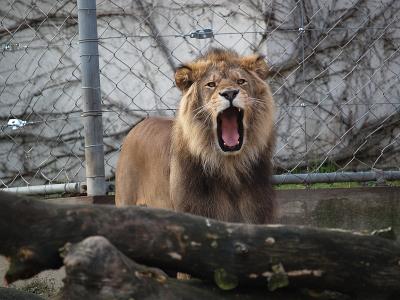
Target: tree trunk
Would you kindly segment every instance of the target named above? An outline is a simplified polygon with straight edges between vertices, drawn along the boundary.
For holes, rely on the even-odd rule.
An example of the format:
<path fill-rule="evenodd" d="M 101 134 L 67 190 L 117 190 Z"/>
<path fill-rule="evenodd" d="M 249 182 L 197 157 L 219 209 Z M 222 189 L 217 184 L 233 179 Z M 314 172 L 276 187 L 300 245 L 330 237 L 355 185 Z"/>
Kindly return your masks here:
<path fill-rule="evenodd" d="M 11 267 L 5 278 L 10 281 L 29 277 L 44 269 L 60 267 L 63 263 L 58 251 L 68 242 L 76 243 L 89 236 L 100 235 L 105 237 L 128 257 L 146 265 L 190 274 L 195 277 L 214 282 L 223 289 L 254 286 L 263 287 L 272 291 L 282 287 L 325 289 L 349 293 L 376 291 L 398 292 L 400 288 L 400 246 L 397 242 L 377 236 L 362 235 L 340 230 L 329 230 L 290 226 L 274 225 L 256 225 L 225 223 L 191 215 L 162 210 L 138 207 L 117 208 L 112 206 L 94 205 L 54 205 L 32 200 L 22 199 L 0 192 L 0 253 L 11 258 Z"/>
<path fill-rule="evenodd" d="M 271 292 L 256 289 L 244 291 L 239 290 L 223 291 L 214 285 L 196 280 L 179 280 L 169 277 L 161 270 L 144 266 L 136 263 L 125 256 L 106 239 L 100 236 L 92 236 L 77 244 L 67 246 L 64 262 L 66 270 L 65 284 L 58 298 L 71 300 L 78 299 L 143 299 L 166 300 L 189 299 L 193 300 L 236 299 L 283 299 L 287 300 L 300 299 L 299 294 L 287 291 Z"/>
<path fill-rule="evenodd" d="M 25 292 L 14 288 L 6 288 L 0 287 L 0 299 L 3 300 L 45 300 L 45 299 L 39 296 L 32 293 Z"/>

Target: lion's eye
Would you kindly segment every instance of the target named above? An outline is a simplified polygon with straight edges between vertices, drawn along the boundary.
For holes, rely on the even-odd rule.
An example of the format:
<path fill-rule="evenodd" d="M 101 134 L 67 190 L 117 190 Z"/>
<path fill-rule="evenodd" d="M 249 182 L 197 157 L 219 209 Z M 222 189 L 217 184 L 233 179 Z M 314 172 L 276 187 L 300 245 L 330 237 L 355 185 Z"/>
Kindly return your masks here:
<path fill-rule="evenodd" d="M 241 85 L 247 82 L 246 81 L 245 79 L 238 79 L 237 82 L 237 84 Z"/>
<path fill-rule="evenodd" d="M 216 87 L 216 83 L 214 82 L 208 82 L 206 85 L 206 86 L 211 87 L 211 88 Z"/>

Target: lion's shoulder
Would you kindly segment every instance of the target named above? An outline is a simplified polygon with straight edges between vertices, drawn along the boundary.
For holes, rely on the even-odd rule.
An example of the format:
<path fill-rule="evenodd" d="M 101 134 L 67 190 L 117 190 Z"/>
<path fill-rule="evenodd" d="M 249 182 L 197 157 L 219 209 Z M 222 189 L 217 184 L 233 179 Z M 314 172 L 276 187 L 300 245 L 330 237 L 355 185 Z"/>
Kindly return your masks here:
<path fill-rule="evenodd" d="M 144 119 L 139 123 L 135 126 L 135 128 L 139 128 L 147 130 L 153 130 L 159 128 L 163 128 L 168 129 L 166 128 L 171 128 L 174 120 L 173 118 L 155 116 L 157 117 L 148 117 Z"/>

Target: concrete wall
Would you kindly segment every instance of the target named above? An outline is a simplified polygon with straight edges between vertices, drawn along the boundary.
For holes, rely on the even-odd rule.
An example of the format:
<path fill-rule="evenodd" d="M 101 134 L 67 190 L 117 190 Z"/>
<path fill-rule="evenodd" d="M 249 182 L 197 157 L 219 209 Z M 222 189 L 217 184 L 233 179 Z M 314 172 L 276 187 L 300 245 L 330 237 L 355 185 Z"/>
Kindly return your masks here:
<path fill-rule="evenodd" d="M 180 93 L 174 86 L 174 67 L 191 59 L 211 46 L 234 49 L 241 54 L 263 53 L 274 71 L 269 79 L 278 107 L 276 121 L 278 140 L 275 158 L 276 166 L 287 171 L 308 165 L 313 172 L 322 160 L 333 161 L 337 168 L 345 170 L 379 168 L 393 168 L 393 163 L 398 166 L 399 128 L 395 124 L 398 108 L 400 61 L 397 47 L 399 22 L 395 17 L 400 2 L 380 1 L 368 0 L 359 5 L 359 1 L 253 1 L 241 0 L 219 1 L 210 3 L 194 1 L 102 1 L 98 6 L 98 26 L 104 125 L 106 148 L 106 175 L 112 177 L 120 145 L 128 129 L 145 115 L 171 115 L 178 106 Z M 0 118 L 1 126 L 15 116 L 32 124 L 16 130 L 4 126 L 0 131 L 0 178 L 6 184 L 13 186 L 56 181 L 83 181 L 84 175 L 82 125 L 80 119 L 80 78 L 76 9 L 75 1 L 35 1 L 36 6 L 21 1 L 13 4 L 5 0 L 0 0 L 0 6 L 4 11 L 3 26 L 13 31 L 12 37 L 3 32 L 0 42 L 11 47 L 0 56 Z M 214 39 L 194 39 L 186 35 L 201 28 L 213 28 L 215 35 Z M 19 26 L 22 20 L 40 20 L 30 26 Z M 339 22 L 342 15 L 347 17 Z M 306 30 L 299 31 L 302 25 Z"/>

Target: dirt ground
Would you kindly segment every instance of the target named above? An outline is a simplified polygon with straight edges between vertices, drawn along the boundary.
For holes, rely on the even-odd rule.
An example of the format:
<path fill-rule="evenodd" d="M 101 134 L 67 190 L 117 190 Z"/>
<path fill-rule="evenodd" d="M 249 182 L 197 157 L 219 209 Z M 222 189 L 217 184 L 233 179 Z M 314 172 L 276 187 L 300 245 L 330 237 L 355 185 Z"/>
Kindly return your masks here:
<path fill-rule="evenodd" d="M 40 273 L 34 277 L 30 279 L 26 280 L 20 280 L 13 283 L 8 286 L 34 293 L 43 296 L 45 299 L 54 295 L 59 291 L 63 284 L 62 280 L 65 276 L 65 272 L 64 268 L 60 268 L 62 269 L 51 271 L 45 271 Z M 4 256 L 0 256 L 0 287 L 6 286 L 6 283 L 4 279 L 5 274 L 8 268 L 9 263 Z"/>

